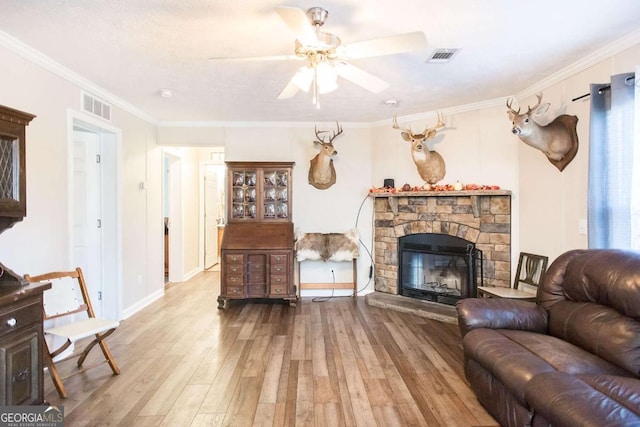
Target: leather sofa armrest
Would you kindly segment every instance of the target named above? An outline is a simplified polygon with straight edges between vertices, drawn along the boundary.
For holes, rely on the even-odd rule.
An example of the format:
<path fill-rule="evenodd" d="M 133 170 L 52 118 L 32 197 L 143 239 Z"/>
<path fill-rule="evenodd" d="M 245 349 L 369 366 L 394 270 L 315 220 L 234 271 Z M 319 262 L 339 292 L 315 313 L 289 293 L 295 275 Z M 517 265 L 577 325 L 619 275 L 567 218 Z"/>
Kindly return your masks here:
<path fill-rule="evenodd" d="M 541 333 L 547 333 L 548 312 L 533 302 L 496 298 L 467 298 L 458 301 L 456 307 L 460 331 L 462 336 L 471 330 L 481 328 L 522 330 Z"/>

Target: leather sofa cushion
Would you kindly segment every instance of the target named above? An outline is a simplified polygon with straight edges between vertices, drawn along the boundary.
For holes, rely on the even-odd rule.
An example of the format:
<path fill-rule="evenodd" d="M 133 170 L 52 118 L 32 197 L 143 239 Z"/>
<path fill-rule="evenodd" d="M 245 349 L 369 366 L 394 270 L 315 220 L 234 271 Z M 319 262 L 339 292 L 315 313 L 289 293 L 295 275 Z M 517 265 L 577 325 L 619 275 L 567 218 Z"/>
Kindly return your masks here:
<path fill-rule="evenodd" d="M 640 322 L 622 314 L 614 309 L 604 305 L 588 302 L 559 301 L 549 309 L 549 318 L 548 322 L 549 334 L 574 344 L 590 352 L 614 363 L 636 376 L 640 375 Z"/>
<path fill-rule="evenodd" d="M 580 375 L 574 376 L 559 372 L 551 372 L 539 375 L 532 379 L 527 386 L 526 398 L 535 412 L 536 416 L 541 416 L 555 427 L 572 426 L 595 427 L 606 426 L 611 427 L 640 426 L 640 380 L 624 377 L 605 375 Z"/>
<path fill-rule="evenodd" d="M 534 376 L 544 372 L 560 371 L 572 374 L 590 373 L 599 374 L 629 375 L 626 371 L 613 364 L 569 343 L 548 335 L 526 331 L 510 330 L 475 329 L 468 332 L 463 339 L 463 345 L 466 357 L 474 360 L 493 375 L 513 393 L 521 402 L 525 403 L 525 388 L 527 384 Z"/>
<path fill-rule="evenodd" d="M 591 302 L 608 306 L 633 319 L 640 320 L 640 252 L 609 249 L 605 250 L 592 249 L 568 251 L 557 258 L 548 269 L 541 285 L 538 290 L 537 300 L 539 304 L 548 309 L 559 301 L 566 300 L 581 302 Z"/>

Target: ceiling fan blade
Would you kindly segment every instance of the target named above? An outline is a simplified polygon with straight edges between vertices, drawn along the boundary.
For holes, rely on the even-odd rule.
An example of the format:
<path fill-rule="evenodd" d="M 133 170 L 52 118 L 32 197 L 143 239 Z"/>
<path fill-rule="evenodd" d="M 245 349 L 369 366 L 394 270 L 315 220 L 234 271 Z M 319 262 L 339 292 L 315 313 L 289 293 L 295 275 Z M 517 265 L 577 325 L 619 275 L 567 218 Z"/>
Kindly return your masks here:
<path fill-rule="evenodd" d="M 337 51 L 339 57 L 345 59 L 354 59 L 394 54 L 419 50 L 427 48 L 427 44 L 426 35 L 422 32 L 411 32 L 354 43 L 348 45 L 340 46 Z"/>
<path fill-rule="evenodd" d="M 294 83 L 294 79 L 292 78 L 287 84 L 277 97 L 278 100 L 283 99 L 287 99 L 292 97 L 297 94 L 298 91 L 300 90 L 298 86 Z"/>
<path fill-rule="evenodd" d="M 318 41 L 317 40 L 315 29 L 310 23 L 305 11 L 301 9 L 292 7 L 280 6 L 275 8 L 280 17 L 303 44 L 311 44 Z"/>
<path fill-rule="evenodd" d="M 207 58 L 212 61 L 223 62 L 238 62 L 261 61 L 274 61 L 285 60 L 298 59 L 297 55 L 274 55 L 270 56 L 256 56 L 234 57 L 213 57 Z"/>
<path fill-rule="evenodd" d="M 386 89 L 389 85 L 388 83 L 373 75 L 359 68 L 345 62 L 338 62 L 333 65 L 335 65 L 335 69 L 338 75 L 339 76 L 356 84 L 374 93 L 378 93 Z"/>

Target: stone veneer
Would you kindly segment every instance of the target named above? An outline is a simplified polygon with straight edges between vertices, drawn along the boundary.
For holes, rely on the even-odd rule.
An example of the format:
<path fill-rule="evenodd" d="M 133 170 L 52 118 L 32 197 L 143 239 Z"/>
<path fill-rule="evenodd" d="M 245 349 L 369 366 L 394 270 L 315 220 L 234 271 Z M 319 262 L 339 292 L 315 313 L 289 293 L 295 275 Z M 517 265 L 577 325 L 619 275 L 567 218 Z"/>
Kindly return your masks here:
<path fill-rule="evenodd" d="M 375 291 L 398 294 L 398 238 L 406 235 L 418 233 L 438 233 L 459 237 L 474 243 L 483 253 L 484 285 L 509 287 L 511 280 L 511 192 L 503 190 L 470 191 L 371 193 L 370 196 L 374 198 L 374 235 Z"/>

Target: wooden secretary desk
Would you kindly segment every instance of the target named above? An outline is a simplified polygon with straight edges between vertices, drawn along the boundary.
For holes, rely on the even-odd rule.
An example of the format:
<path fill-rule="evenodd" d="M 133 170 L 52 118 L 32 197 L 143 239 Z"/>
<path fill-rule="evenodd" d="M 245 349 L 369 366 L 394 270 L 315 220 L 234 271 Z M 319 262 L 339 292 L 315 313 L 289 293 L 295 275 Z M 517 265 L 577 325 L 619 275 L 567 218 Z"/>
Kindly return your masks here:
<path fill-rule="evenodd" d="M 27 405 L 38 405 L 44 403 L 43 369 L 43 348 L 45 344 L 43 330 L 43 292 L 51 287 L 50 283 L 31 284 L 0 262 L 0 406 Z M 0 233 L 11 227 L 26 216 L 26 156 L 25 128 L 35 116 L 30 114 L 0 105 Z"/>
<path fill-rule="evenodd" d="M 280 299 L 288 301 L 291 306 L 295 306 L 297 298 L 293 272 L 294 264 L 294 239 L 293 224 L 291 220 L 292 178 L 293 162 L 227 162 L 227 222 L 221 245 L 221 292 L 218 298 L 218 308 L 223 308 L 228 300 L 257 298 Z"/>

